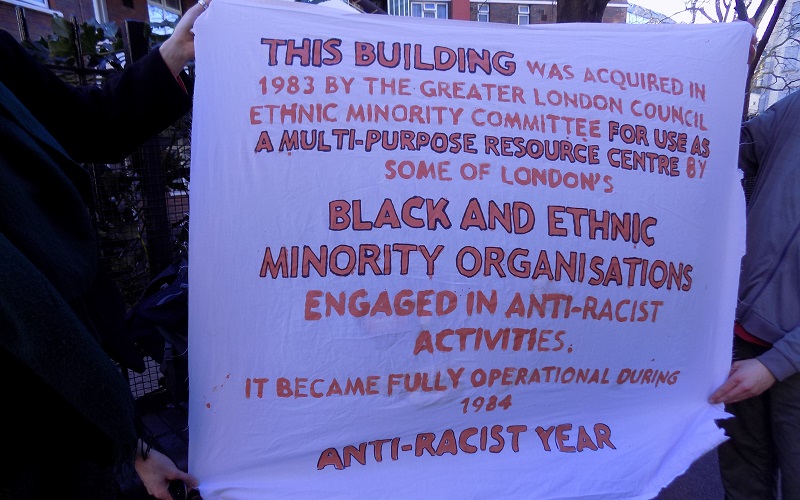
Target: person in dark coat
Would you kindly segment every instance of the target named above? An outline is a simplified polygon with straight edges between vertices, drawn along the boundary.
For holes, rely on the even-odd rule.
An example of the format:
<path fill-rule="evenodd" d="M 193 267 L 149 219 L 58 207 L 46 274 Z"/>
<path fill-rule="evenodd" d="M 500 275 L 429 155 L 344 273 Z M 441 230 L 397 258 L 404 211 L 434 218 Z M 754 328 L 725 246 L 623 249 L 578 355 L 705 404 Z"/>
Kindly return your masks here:
<path fill-rule="evenodd" d="M 121 494 L 116 472 L 126 465 L 137 472 L 148 492 L 158 499 L 170 499 L 169 482 L 178 480 L 195 489 L 198 480 L 177 467 L 172 460 L 147 445 L 138 435 L 132 393 L 116 361 L 123 366 L 132 359 L 119 330 L 122 312 L 113 307 L 118 290 L 99 272 L 97 240 L 88 209 L 89 175 L 81 163 L 115 163 L 144 141 L 170 125 L 191 108 L 190 83 L 182 69 L 194 57 L 193 24 L 208 4 L 203 1 L 186 12 L 168 41 L 100 87 L 76 87 L 67 84 L 32 58 L 10 34 L 0 29 L 0 379 L 3 383 L 4 463 L 0 477 L 0 497 L 18 499 L 67 498 L 97 499 L 116 498 Z"/>

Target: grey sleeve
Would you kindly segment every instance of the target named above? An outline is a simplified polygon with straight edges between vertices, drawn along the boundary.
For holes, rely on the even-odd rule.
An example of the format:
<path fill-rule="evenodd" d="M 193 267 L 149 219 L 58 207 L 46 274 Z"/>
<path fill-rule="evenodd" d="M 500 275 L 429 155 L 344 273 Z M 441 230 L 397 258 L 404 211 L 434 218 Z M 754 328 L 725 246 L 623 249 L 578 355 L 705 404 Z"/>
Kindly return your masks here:
<path fill-rule="evenodd" d="M 788 333 L 780 340 L 774 344 L 772 348 L 757 358 L 776 378 L 781 381 L 799 372 L 800 372 L 800 326 Z"/>

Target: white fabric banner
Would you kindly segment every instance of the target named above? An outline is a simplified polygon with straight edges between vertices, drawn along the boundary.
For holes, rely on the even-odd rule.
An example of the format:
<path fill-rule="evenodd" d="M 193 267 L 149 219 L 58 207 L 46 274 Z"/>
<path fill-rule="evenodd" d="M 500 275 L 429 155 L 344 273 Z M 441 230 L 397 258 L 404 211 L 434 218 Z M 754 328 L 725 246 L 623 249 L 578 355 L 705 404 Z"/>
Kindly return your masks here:
<path fill-rule="evenodd" d="M 750 28 L 747 23 L 660 26 L 572 25 L 517 26 L 346 13 L 316 5 L 215 0 L 196 26 L 197 73 L 192 148 L 190 296 L 190 470 L 200 478 L 203 498 L 650 498 L 725 438 L 713 421 L 726 415 L 706 399 L 727 376 L 739 261 L 743 248 L 744 209 L 736 158 Z"/>

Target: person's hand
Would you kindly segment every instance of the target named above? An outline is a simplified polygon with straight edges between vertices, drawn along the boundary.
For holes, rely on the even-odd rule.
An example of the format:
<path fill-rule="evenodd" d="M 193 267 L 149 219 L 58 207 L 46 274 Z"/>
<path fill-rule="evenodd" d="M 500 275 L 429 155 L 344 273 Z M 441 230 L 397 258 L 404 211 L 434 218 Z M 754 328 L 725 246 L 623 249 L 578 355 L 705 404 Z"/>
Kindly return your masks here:
<path fill-rule="evenodd" d="M 759 395 L 771 387 L 777 381 L 770 371 L 756 358 L 733 362 L 728 378 L 709 398 L 710 404 L 724 403 L 734 403 Z"/>
<path fill-rule="evenodd" d="M 192 29 L 196 20 L 208 7 L 212 0 L 204 0 L 187 10 L 177 24 L 173 33 L 160 47 L 159 51 L 163 59 L 174 75 L 177 76 L 187 63 L 195 58 L 195 54 L 194 35 Z"/>
<path fill-rule="evenodd" d="M 170 458 L 154 449 L 151 448 L 147 454 L 147 458 L 143 458 L 142 453 L 137 451 L 134 464 L 136 471 L 143 483 L 146 489 L 148 494 L 160 500 L 174 500 L 168 489 L 170 482 L 174 480 L 182 481 L 187 487 L 187 489 L 195 489 L 198 485 L 198 480 L 193 476 L 179 469 Z"/>
<path fill-rule="evenodd" d="M 748 64 L 752 63 L 755 57 L 757 50 L 758 40 L 755 31 L 752 36 L 749 48 L 748 60 Z M 755 30 L 756 27 L 755 20 L 751 19 L 747 21 L 752 25 Z"/>

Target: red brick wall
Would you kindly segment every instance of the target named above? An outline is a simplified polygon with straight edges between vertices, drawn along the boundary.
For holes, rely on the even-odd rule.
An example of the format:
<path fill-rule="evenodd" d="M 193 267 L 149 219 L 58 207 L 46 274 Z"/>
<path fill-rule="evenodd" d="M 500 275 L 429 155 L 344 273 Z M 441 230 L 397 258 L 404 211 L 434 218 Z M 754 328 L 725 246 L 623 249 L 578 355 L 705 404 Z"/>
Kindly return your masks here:
<path fill-rule="evenodd" d="M 0 3 L 0 29 L 8 32 L 13 35 L 18 37 L 17 32 L 17 25 L 15 19 L 13 6 L 6 4 Z"/>
<path fill-rule="evenodd" d="M 94 10 L 91 0 L 49 0 L 50 9 L 62 12 L 66 20 L 71 20 L 74 15 L 80 24 L 94 17 Z"/>
<path fill-rule="evenodd" d="M 470 20 L 470 12 L 471 2 L 468 0 L 451 0 L 451 19 L 462 20 Z"/>
<path fill-rule="evenodd" d="M 27 9 L 25 11 L 25 17 L 31 39 L 35 41 L 42 37 L 52 33 L 51 23 L 52 15 L 48 13 Z M 0 27 L 14 36 L 17 40 L 21 40 L 17 22 L 15 6 L 10 4 L 0 3 Z"/>
<path fill-rule="evenodd" d="M 125 20 L 131 19 L 132 20 L 145 21 L 149 20 L 146 0 L 130 0 L 134 8 L 129 8 L 123 5 L 122 0 L 106 0 L 109 20 L 115 22 L 118 27 L 122 27 Z"/>

